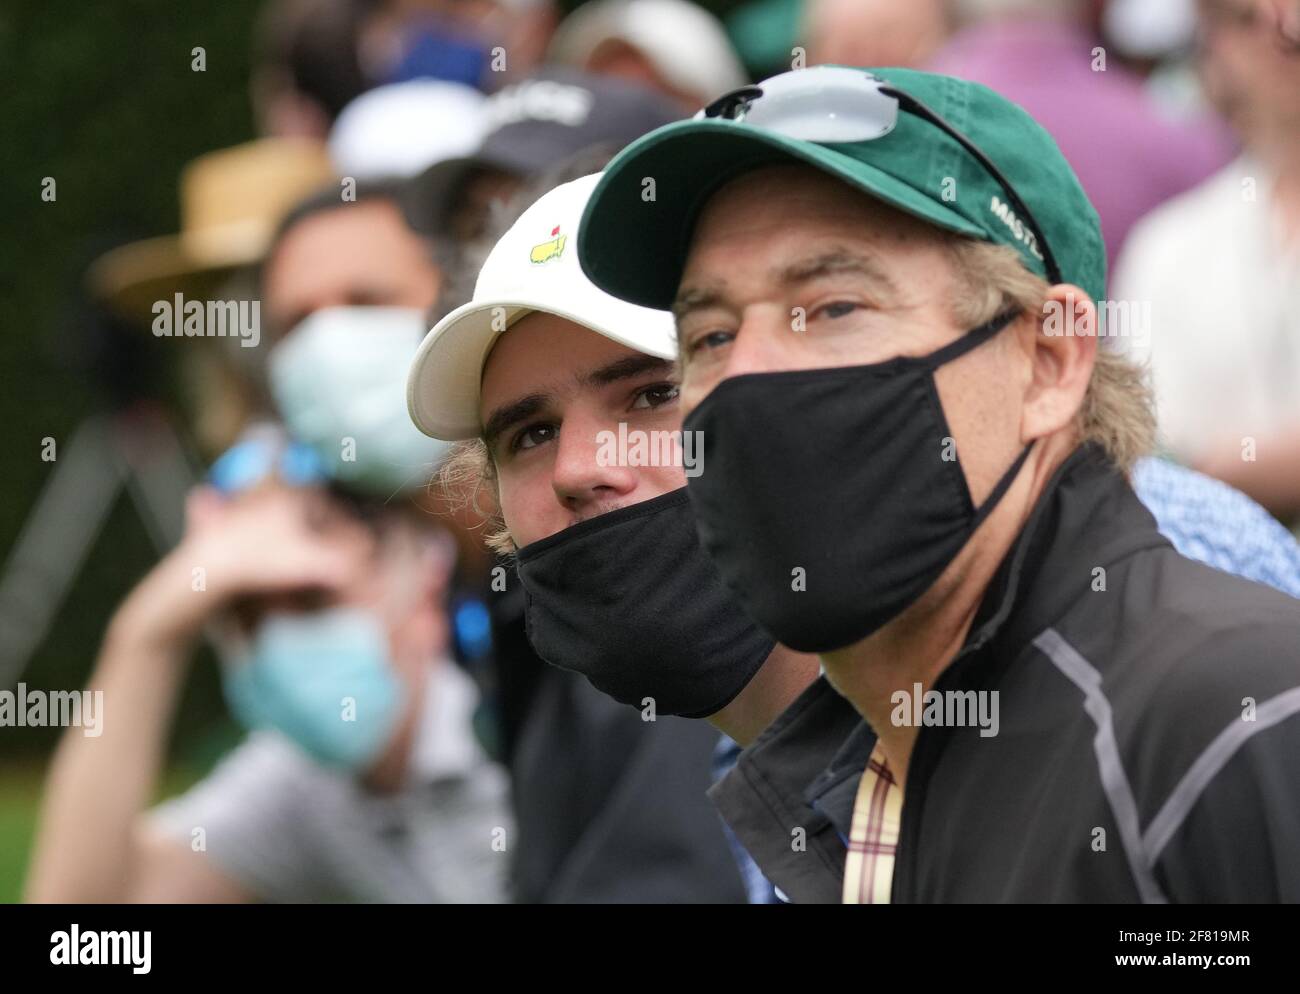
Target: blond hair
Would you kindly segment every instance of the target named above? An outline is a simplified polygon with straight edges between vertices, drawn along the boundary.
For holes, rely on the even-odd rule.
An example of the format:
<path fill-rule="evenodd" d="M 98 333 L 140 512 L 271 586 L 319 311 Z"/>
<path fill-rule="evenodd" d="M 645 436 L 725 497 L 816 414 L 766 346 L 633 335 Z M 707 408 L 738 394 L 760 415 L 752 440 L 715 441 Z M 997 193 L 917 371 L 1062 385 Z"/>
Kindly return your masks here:
<path fill-rule="evenodd" d="M 1137 459 L 1151 452 L 1155 445 L 1156 422 L 1152 389 L 1145 369 L 1119 353 L 1103 348 L 1099 343 L 1092 374 L 1075 426 L 1081 441 L 1096 443 L 1119 470 L 1129 473 Z M 1042 315 L 1050 288 L 1048 282 L 1027 270 L 1014 250 L 1007 247 L 953 235 L 942 239 L 951 260 L 954 280 L 953 318 L 961 328 L 974 328 L 1012 307 L 1025 314 Z"/>
<path fill-rule="evenodd" d="M 470 511 L 482 518 L 483 541 L 490 550 L 502 555 L 511 555 L 517 550 L 500 511 L 495 466 L 485 443 L 477 438 L 458 443 L 444 460 L 430 486 L 437 487 L 453 509 Z"/>

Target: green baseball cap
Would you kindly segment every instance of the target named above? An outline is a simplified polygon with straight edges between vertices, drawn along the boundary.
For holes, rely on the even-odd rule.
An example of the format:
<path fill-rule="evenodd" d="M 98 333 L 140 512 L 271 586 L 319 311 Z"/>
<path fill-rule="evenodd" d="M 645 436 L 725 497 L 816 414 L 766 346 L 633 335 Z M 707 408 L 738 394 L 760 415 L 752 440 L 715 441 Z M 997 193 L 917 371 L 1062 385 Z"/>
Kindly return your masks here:
<path fill-rule="evenodd" d="M 1106 258 L 1098 216 L 1053 138 L 1021 108 L 984 86 L 948 76 L 900 68 L 814 67 L 787 73 L 720 100 L 750 108 L 741 119 L 705 115 L 662 127 L 633 142 L 608 165 L 584 212 L 578 236 L 579 263 L 593 283 L 615 297 L 660 310 L 672 306 L 699 211 L 717 190 L 735 177 L 763 166 L 795 162 L 807 163 L 896 208 L 946 230 L 1013 248 L 1029 270 L 1050 279 L 1044 255 L 1054 259 L 1062 280 L 1079 285 L 1097 302 L 1105 298 Z M 826 140 L 860 136 L 850 118 L 856 113 L 886 117 L 891 101 L 901 105 L 875 136 L 862 140 Z M 971 142 L 1007 181 L 1005 186 L 970 149 L 925 115 L 907 110 L 918 102 Z M 903 97 L 897 100 L 869 91 L 880 86 Z M 777 114 L 755 112 L 768 97 Z M 860 95 L 844 83 L 867 86 Z"/>

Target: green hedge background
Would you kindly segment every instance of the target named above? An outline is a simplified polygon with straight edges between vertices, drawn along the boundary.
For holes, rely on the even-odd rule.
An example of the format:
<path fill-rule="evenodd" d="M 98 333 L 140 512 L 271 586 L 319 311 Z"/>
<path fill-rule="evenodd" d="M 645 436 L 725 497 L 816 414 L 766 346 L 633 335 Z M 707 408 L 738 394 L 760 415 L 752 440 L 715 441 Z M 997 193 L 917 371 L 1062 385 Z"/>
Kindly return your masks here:
<path fill-rule="evenodd" d="M 42 438 L 53 437 L 63 457 L 72 429 L 108 404 L 94 372 L 107 359 L 91 349 L 79 288 L 87 263 L 105 249 L 127 240 L 178 231 L 178 170 L 201 153 L 253 138 L 253 123 L 247 93 L 252 30 L 262 0 L 7 0 L 0 9 L 0 333 L 0 558 L 5 560 L 54 465 L 41 459 Z M 124 493 L 118 501 L 45 640 L 21 677 L 32 688 L 71 689 L 84 685 L 112 609 L 156 560 L 148 535 Z M 45 767 L 60 730 L 0 728 L 0 901 L 18 900 Z M 173 732 L 172 767 L 163 790 L 182 789 L 238 738 L 225 715 L 214 668 L 202 659 L 193 669 Z M 144 361 L 162 396 L 177 399 L 170 354 L 150 340 L 127 362 Z M 45 176 L 56 179 L 57 200 L 45 203 L 40 195 Z M 191 71 L 192 48 L 206 50 L 206 72 Z M 721 14 L 737 5 L 733 0 L 701 4 Z"/>

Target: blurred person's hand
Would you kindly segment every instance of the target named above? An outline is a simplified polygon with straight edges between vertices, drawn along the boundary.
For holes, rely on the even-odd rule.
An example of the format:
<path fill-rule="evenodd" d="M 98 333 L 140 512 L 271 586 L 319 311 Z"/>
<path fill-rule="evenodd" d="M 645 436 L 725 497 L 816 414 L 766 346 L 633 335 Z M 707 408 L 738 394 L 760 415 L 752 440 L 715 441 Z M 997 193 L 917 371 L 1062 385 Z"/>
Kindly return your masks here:
<path fill-rule="evenodd" d="M 197 636 L 205 624 L 233 607 L 246 608 L 246 599 L 256 597 L 262 610 L 280 601 L 287 607 L 313 608 L 336 599 L 372 552 L 374 539 L 364 526 L 333 509 L 323 495 L 309 489 L 270 485 L 232 500 L 205 486 L 194 489 L 187 501 L 187 529 L 181 542 L 150 574 L 119 612 L 113 627 L 120 635 L 125 627 L 131 637 L 155 643 L 183 643 Z M 255 620 L 240 610 L 246 629 Z"/>
<path fill-rule="evenodd" d="M 196 564 L 204 564 L 209 576 L 209 590 L 219 600 L 252 595 L 318 594 L 327 599 L 342 592 L 374 550 L 375 537 L 362 523 L 342 513 L 322 492 L 306 488 L 270 485 L 231 501 L 207 485 L 193 490 L 187 501 L 187 530 L 182 545 Z"/>

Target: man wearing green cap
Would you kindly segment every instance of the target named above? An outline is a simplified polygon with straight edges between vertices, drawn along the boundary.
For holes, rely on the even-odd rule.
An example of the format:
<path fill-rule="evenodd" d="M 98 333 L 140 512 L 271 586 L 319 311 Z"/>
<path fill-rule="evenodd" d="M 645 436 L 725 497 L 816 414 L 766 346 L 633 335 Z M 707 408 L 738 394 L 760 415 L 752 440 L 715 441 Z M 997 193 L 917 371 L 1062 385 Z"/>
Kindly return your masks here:
<path fill-rule="evenodd" d="M 847 845 L 842 894 L 846 901 L 1300 901 L 1300 795 L 1300 602 L 1180 557 L 1134 495 L 1126 475 L 1155 434 L 1149 396 L 1140 373 L 1098 342 L 1098 306 L 1105 294 L 1105 259 L 1096 214 L 1053 141 L 1021 110 L 980 85 L 916 71 L 815 66 L 724 96 L 696 117 L 645 136 L 613 160 L 593 194 L 578 234 L 582 266 L 597 286 L 632 303 L 676 311 L 687 430 L 703 432 L 707 471 L 687 482 L 703 544 L 749 614 L 784 646 L 819 654 L 826 673 L 752 745 L 713 797 L 772 881 L 797 900 L 821 897 L 835 870 L 826 848 L 800 845 L 831 826 Z M 838 692 L 864 720 L 832 757 L 815 744 Z"/>

